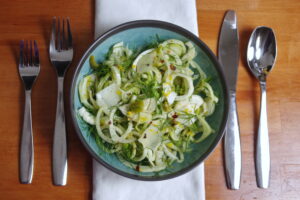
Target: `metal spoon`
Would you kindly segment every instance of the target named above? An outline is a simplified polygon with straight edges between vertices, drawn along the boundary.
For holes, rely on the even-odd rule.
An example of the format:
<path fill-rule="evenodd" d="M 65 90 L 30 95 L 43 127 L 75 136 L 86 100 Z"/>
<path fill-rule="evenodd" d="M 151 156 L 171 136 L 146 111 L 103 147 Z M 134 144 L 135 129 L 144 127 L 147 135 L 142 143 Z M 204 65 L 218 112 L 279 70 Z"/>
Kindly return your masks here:
<path fill-rule="evenodd" d="M 260 84 L 261 92 L 261 100 L 260 115 L 258 131 L 256 147 L 256 175 L 257 183 L 258 187 L 263 188 L 268 188 L 269 184 L 270 168 L 270 162 L 269 141 L 267 119 L 266 92 L 266 78 L 269 73 L 273 67 L 275 62 L 277 49 L 276 45 L 276 41 L 274 33 L 272 29 L 267 27 L 262 26 L 258 27 L 253 31 L 248 44 L 247 55 L 247 59 L 248 65 L 250 69 L 253 74 L 258 80 Z"/>

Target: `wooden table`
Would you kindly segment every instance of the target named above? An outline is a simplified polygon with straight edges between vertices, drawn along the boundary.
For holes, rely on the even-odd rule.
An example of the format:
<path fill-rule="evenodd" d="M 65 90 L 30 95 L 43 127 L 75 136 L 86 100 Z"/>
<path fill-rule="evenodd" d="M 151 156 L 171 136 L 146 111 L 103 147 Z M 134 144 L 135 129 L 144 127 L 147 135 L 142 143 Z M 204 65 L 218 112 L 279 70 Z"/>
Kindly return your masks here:
<path fill-rule="evenodd" d="M 212 50 L 216 50 L 219 29 L 225 10 L 230 9 L 236 10 L 238 16 L 241 53 L 237 91 L 238 108 L 240 120 L 242 151 L 243 158 L 241 188 L 237 191 L 231 191 L 226 188 L 223 170 L 223 163 L 221 144 L 206 161 L 206 189 L 207 199 L 217 199 L 228 200 L 241 199 L 246 200 L 255 199 L 284 200 L 299 199 L 300 193 L 300 127 L 300 55 L 300 0 L 201 0 L 197 1 L 199 29 L 200 37 Z M 66 88 L 68 92 L 71 78 L 77 63 L 84 51 L 93 40 L 93 7 L 94 1 L 74 0 L 52 0 L 26 1 L 22 0 L 6 1 L 2 0 L 0 6 L 0 63 L 1 69 L 0 90 L 0 178 L 0 199 L 12 200 L 53 199 L 91 199 L 92 173 L 91 158 L 80 142 L 72 126 L 70 117 L 68 117 L 69 147 L 69 162 L 68 185 L 64 187 L 56 187 L 51 184 L 51 151 L 56 102 L 56 76 L 48 58 L 48 46 L 52 16 L 70 16 L 76 48 L 75 60 L 67 76 Z M 271 153 L 271 187 L 265 191 L 256 187 L 254 164 L 254 138 L 256 133 L 259 110 L 259 86 L 247 68 L 245 61 L 245 52 L 247 43 L 252 30 L 259 25 L 271 26 L 275 31 L 278 42 L 278 55 L 276 66 L 268 78 L 268 107 Z M 20 135 L 22 121 L 24 94 L 17 70 L 18 54 L 18 44 L 21 39 L 37 39 L 40 48 L 41 62 L 41 72 L 33 92 L 33 120 L 35 155 L 35 165 L 33 182 L 30 186 L 20 184 L 18 178 L 18 159 Z"/>

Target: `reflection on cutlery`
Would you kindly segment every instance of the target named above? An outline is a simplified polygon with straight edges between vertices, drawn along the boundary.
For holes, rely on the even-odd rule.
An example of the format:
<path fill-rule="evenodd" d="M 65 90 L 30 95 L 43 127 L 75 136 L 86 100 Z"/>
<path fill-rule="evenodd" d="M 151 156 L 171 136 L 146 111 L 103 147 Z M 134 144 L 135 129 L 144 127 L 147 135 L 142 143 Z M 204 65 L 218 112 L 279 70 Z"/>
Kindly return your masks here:
<path fill-rule="evenodd" d="M 58 87 L 57 102 L 56 115 L 54 135 L 53 145 L 52 160 L 53 184 L 62 186 L 66 185 L 67 179 L 67 139 L 65 122 L 64 103 L 63 87 L 64 81 L 64 77 L 65 73 L 73 58 L 73 52 L 72 37 L 69 20 L 68 18 L 62 20 L 53 18 L 51 38 L 49 49 L 50 58 L 51 62 L 56 70 L 58 79 Z"/>
<path fill-rule="evenodd" d="M 258 187 L 263 188 L 268 188 L 269 184 L 270 166 L 269 138 L 268 133 L 267 117 L 266 94 L 266 78 L 269 73 L 273 67 L 275 62 L 277 49 L 276 48 L 276 41 L 274 33 L 272 29 L 267 27 L 258 27 L 253 31 L 248 44 L 247 55 L 247 59 L 248 65 L 252 73 L 258 80 L 260 84 L 261 92 L 261 100 L 260 115 L 258 131 L 256 147 L 256 169 L 257 183 Z"/>
<path fill-rule="evenodd" d="M 36 41 L 31 42 L 25 41 L 20 41 L 20 58 L 18 67 L 20 76 L 23 82 L 25 91 L 25 102 L 23 124 L 20 151 L 20 182 L 25 184 L 29 184 L 32 182 L 34 159 L 34 153 L 33 140 L 32 125 L 31 102 L 31 93 L 32 87 L 40 71 L 39 56 L 38 48 Z"/>
<path fill-rule="evenodd" d="M 234 11 L 228 11 L 225 16 L 222 26 L 219 38 L 218 51 L 218 57 L 220 62 L 223 67 L 224 72 L 226 80 L 228 84 L 229 92 L 229 109 L 228 120 L 225 131 L 224 142 L 225 163 L 227 184 L 229 189 L 239 189 L 240 184 L 241 170 L 241 155 L 240 138 L 238 116 L 237 112 L 236 99 L 236 85 L 238 70 L 239 52 L 239 45 L 237 25 L 237 19 L 236 15 Z"/>

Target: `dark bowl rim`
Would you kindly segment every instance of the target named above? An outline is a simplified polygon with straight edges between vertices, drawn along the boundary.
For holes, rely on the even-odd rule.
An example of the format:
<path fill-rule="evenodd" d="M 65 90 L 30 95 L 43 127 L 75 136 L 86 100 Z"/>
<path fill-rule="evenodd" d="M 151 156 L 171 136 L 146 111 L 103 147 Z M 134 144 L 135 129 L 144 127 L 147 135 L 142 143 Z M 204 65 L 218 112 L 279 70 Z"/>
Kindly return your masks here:
<path fill-rule="evenodd" d="M 103 34 L 99 36 L 85 52 L 81 58 L 77 66 L 72 79 L 70 94 L 70 110 L 72 118 L 73 123 L 77 134 L 85 147 L 95 160 L 96 160 L 105 167 L 110 170 L 122 176 L 133 179 L 137 180 L 148 181 L 155 181 L 171 179 L 184 174 L 188 172 L 203 162 L 213 151 L 222 138 L 224 133 L 225 126 L 227 121 L 229 105 L 228 102 L 228 89 L 221 66 L 213 52 L 209 48 L 206 44 L 195 35 L 189 31 L 181 27 L 171 23 L 163 21 L 153 20 L 137 20 L 124 23 L 113 28 L 109 30 Z M 158 177 L 152 176 L 149 177 L 145 176 L 136 175 L 127 173 L 116 168 L 108 164 L 97 155 L 90 147 L 85 140 L 81 132 L 76 119 L 76 113 L 74 109 L 74 97 L 76 85 L 76 81 L 80 71 L 85 61 L 93 50 L 104 41 L 111 36 L 120 32 L 126 30 L 134 28 L 140 28 L 142 27 L 152 27 L 164 29 L 175 32 L 188 38 L 202 49 L 212 61 L 219 75 L 220 80 L 223 87 L 224 99 L 224 110 L 223 117 L 219 132 L 213 133 L 218 135 L 214 140 L 206 152 L 201 156 L 192 164 L 176 172 Z"/>

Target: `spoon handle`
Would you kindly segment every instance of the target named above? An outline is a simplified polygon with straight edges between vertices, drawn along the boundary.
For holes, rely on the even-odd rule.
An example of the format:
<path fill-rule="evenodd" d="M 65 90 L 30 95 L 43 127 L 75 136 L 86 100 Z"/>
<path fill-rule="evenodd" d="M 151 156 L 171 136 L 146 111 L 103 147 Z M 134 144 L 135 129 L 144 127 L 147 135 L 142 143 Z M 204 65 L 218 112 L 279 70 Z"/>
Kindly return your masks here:
<path fill-rule="evenodd" d="M 236 97 L 235 93 L 230 92 L 230 97 L 229 99 L 230 103 L 230 107 L 228 115 L 228 120 L 225 131 L 224 142 L 225 163 L 226 171 L 226 175 L 227 185 L 229 189 L 237 190 L 240 186 L 241 170 L 241 152 L 240 137 L 239 126 L 237 110 L 236 101 Z"/>
<path fill-rule="evenodd" d="M 269 143 L 267 115 L 266 94 L 266 82 L 261 81 L 260 83 L 261 93 L 261 100 L 260 115 L 258 131 L 257 139 L 256 154 L 256 167 L 257 183 L 258 187 L 263 188 L 268 188 L 269 184 L 270 166 L 270 160 Z"/>

